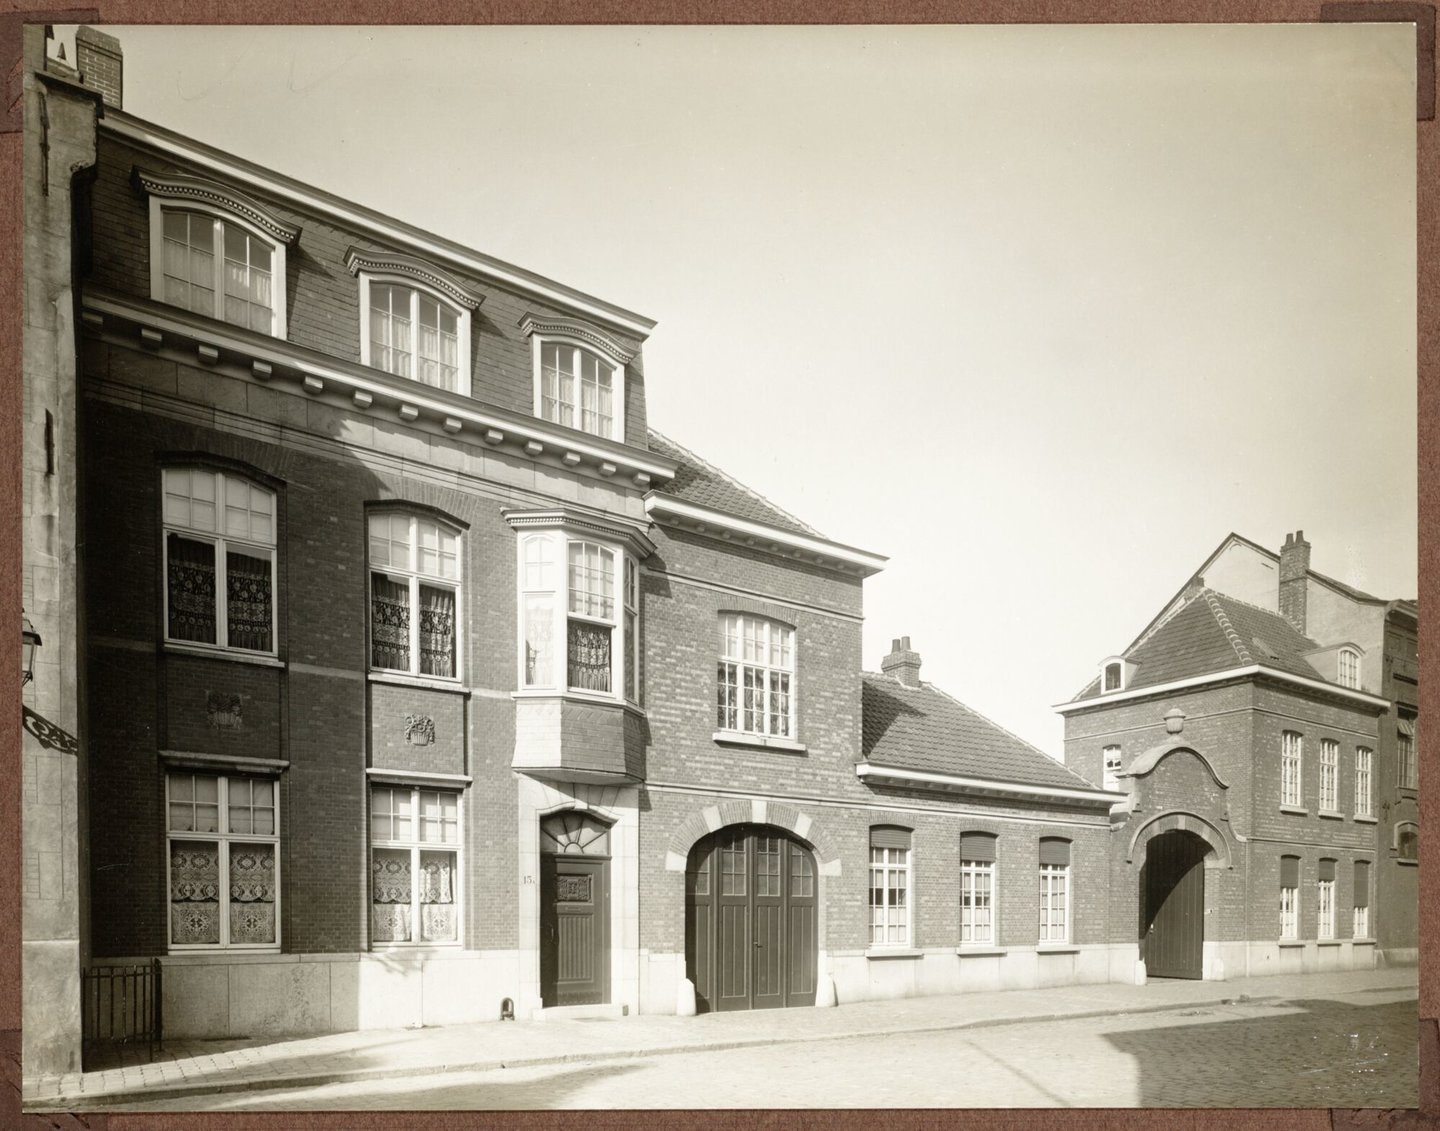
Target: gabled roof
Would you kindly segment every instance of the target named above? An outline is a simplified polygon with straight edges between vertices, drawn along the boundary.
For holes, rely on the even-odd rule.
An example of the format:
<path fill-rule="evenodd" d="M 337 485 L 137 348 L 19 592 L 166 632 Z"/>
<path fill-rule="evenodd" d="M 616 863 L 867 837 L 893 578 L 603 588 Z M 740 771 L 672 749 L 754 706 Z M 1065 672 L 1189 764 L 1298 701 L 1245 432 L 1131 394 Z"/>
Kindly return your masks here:
<path fill-rule="evenodd" d="M 824 539 L 818 531 L 786 512 L 707 461 L 652 428 L 648 433 L 650 450 L 680 463 L 674 476 L 658 493 L 740 518 L 762 523 L 793 533 Z"/>
<path fill-rule="evenodd" d="M 893 768 L 1045 787 L 1095 790 L 1094 786 L 1039 750 L 932 685 L 906 686 L 893 676 L 862 672 L 862 760 Z"/>
<path fill-rule="evenodd" d="M 1322 678 L 1304 656 L 1322 646 L 1293 627 L 1283 616 L 1207 588 L 1195 591 L 1176 612 L 1122 655 L 1136 667 L 1125 688 L 1129 691 L 1256 664 L 1310 679 Z M 1072 702 L 1099 695 L 1098 678 L 1089 683 Z"/>

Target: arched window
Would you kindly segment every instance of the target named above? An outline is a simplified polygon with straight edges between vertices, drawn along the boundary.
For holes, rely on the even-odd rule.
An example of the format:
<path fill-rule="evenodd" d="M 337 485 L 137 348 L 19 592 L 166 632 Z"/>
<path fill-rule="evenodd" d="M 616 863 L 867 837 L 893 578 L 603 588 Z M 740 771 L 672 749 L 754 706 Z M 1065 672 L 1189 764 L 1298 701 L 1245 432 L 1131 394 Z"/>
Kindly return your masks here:
<path fill-rule="evenodd" d="M 1108 692 L 1122 689 L 1123 677 L 1123 668 L 1120 662 L 1111 662 L 1104 665 L 1104 678 L 1103 691 Z"/>
<path fill-rule="evenodd" d="M 165 576 L 165 640 L 274 655 L 274 589 L 276 538 L 276 496 L 237 473 L 201 467 L 170 467 L 162 470 Z"/>
<path fill-rule="evenodd" d="M 532 337 L 535 380 L 535 414 L 542 419 L 618 442 L 624 442 L 625 367 L 635 353 L 606 334 L 577 322 L 555 318 L 541 319 L 528 315 L 521 322 L 522 331 Z"/>
<path fill-rule="evenodd" d="M 1338 656 L 1338 682 L 1343 686 L 1349 688 L 1360 688 L 1360 653 L 1354 649 L 1349 647 L 1340 649 Z"/>
<path fill-rule="evenodd" d="M 1418 862 L 1418 824 L 1411 822 L 1402 822 L 1396 825 L 1394 833 L 1394 846 L 1396 855 L 1399 860 L 1407 862 Z"/>
<path fill-rule="evenodd" d="M 383 511 L 369 514 L 370 618 L 371 669 L 454 680 L 460 677 L 461 565 L 459 532 L 433 517 L 401 511 Z"/>

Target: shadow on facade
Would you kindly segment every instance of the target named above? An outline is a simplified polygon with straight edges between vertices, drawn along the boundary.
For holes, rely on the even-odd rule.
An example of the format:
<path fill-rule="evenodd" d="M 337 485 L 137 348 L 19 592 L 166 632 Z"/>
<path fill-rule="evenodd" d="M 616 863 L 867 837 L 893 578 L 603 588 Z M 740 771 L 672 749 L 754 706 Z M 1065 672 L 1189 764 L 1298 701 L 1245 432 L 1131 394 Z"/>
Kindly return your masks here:
<path fill-rule="evenodd" d="M 1137 1080 L 1136 1107 L 1246 1107 L 1391 1108 L 1414 1107 L 1418 1102 L 1418 1008 L 1415 1000 L 1371 1005 L 1320 999 L 1209 1007 L 1157 1015 L 1155 1028 L 1102 1034 L 1111 1047 L 1133 1058 Z M 1196 1018 L 1184 1024 L 1165 1024 L 1171 1018 Z"/>

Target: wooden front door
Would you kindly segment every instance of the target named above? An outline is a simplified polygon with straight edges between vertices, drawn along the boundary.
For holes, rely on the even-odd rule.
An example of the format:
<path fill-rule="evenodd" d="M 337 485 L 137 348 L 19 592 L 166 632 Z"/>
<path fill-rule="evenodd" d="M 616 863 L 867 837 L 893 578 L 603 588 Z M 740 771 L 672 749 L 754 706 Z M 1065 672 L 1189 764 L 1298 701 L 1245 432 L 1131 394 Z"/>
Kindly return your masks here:
<path fill-rule="evenodd" d="M 1142 886 L 1144 930 L 1142 953 L 1148 976 L 1199 979 L 1203 977 L 1204 858 L 1208 850 L 1205 841 L 1191 833 L 1173 830 L 1156 837 L 1147 845 Z"/>
<path fill-rule="evenodd" d="M 542 822 L 540 967 L 542 1004 L 547 1007 L 606 1003 L 610 998 L 610 900 L 608 838 L 606 827 L 581 814 L 566 813 Z"/>
<path fill-rule="evenodd" d="M 815 861 L 808 849 L 779 830 L 765 826 L 744 825 L 723 829 L 697 844 L 690 854 L 686 875 L 686 969 L 695 986 L 700 1012 L 815 1004 L 817 943 L 817 899 Z"/>

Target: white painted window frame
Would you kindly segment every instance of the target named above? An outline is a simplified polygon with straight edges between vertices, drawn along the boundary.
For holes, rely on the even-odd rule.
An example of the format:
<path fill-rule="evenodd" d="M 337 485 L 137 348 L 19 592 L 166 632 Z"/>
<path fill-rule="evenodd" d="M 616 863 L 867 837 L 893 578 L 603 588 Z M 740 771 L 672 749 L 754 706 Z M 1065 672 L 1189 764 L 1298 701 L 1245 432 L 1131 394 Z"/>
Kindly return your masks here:
<path fill-rule="evenodd" d="M 1367 747 L 1357 747 L 1355 753 L 1355 792 L 1354 815 L 1358 817 L 1374 817 L 1373 789 L 1374 773 L 1374 757 L 1373 750 Z"/>
<path fill-rule="evenodd" d="M 1038 943 L 1043 946 L 1069 943 L 1071 933 L 1071 902 L 1072 898 L 1071 865 L 1039 864 L 1040 897 L 1039 902 L 1040 919 Z M 1062 925 L 1058 936 L 1054 934 L 1051 925 L 1046 922 L 1045 913 L 1048 905 L 1053 912 L 1057 880 L 1063 881 Z"/>
<path fill-rule="evenodd" d="M 1102 750 L 1102 788 L 1111 791 L 1119 791 L 1119 779 L 1118 775 L 1123 766 L 1121 759 L 1121 745 L 1107 745 Z M 1113 771 L 1110 765 L 1110 760 L 1113 753 L 1115 764 Z"/>
<path fill-rule="evenodd" d="M 372 880 L 375 850 L 398 851 L 409 850 L 411 855 L 410 939 L 390 942 L 370 941 L 371 951 L 405 950 L 438 948 L 463 949 L 465 933 L 464 895 L 465 888 L 464 859 L 465 798 L 462 790 L 425 784 L 408 785 L 387 781 L 367 782 L 366 808 L 367 824 L 366 831 L 370 850 L 367 856 L 366 923 L 367 938 L 371 932 L 370 908 L 373 904 Z M 456 939 L 436 941 L 421 939 L 420 856 L 421 852 L 451 852 L 455 859 L 455 905 Z M 410 839 L 376 838 L 373 833 L 374 795 L 377 788 L 410 793 L 413 835 Z M 420 793 L 446 794 L 456 799 L 456 838 L 454 842 L 428 842 L 420 839 Z"/>
<path fill-rule="evenodd" d="M 1280 802 L 1281 806 L 1300 807 L 1304 806 L 1303 777 L 1303 737 L 1300 733 L 1288 730 L 1282 732 Z"/>
<path fill-rule="evenodd" d="M 1317 880 L 1317 938 L 1321 940 L 1333 940 L 1335 936 L 1335 880 Z"/>
<path fill-rule="evenodd" d="M 415 276 L 396 272 L 359 270 L 357 274 L 359 285 L 360 329 L 360 364 L 377 368 L 371 357 L 370 290 L 372 283 L 408 289 L 411 293 L 411 342 L 412 372 L 410 376 L 390 373 L 421 386 L 470 397 L 472 389 L 471 356 L 471 311 Z M 455 390 L 447 390 L 427 383 L 418 378 L 419 340 L 419 322 L 418 295 L 423 294 L 456 316 L 458 365 Z"/>
<path fill-rule="evenodd" d="M 171 953 L 212 953 L 218 951 L 233 953 L 273 953 L 281 950 L 283 917 L 281 900 L 283 896 L 280 843 L 281 817 L 280 784 L 278 778 L 263 774 L 217 773 L 176 767 L 167 769 L 165 775 L 165 823 L 166 827 L 165 904 L 167 951 Z M 220 942 L 215 944 L 174 944 L 171 904 L 172 843 L 176 841 L 218 843 L 219 865 Z M 237 843 L 272 845 L 274 852 L 275 891 L 275 941 L 270 944 L 231 944 L 229 940 L 230 878 L 230 845 Z M 180 774 L 217 778 L 218 829 L 215 833 L 178 831 L 170 829 L 171 777 Z M 232 777 L 264 779 L 271 782 L 274 793 L 274 834 L 230 833 L 229 828 L 229 782 Z"/>
<path fill-rule="evenodd" d="M 149 199 L 151 299 L 165 303 L 164 272 L 164 212 L 186 212 L 210 217 L 216 226 L 215 282 L 216 309 L 207 316 L 224 322 L 224 264 L 223 223 L 230 223 L 263 242 L 270 248 L 272 257 L 271 287 L 272 315 L 271 336 L 284 340 L 287 336 L 286 245 L 233 211 L 197 200 L 170 200 L 151 194 Z"/>
<path fill-rule="evenodd" d="M 622 545 L 598 535 L 575 535 L 559 529 L 523 533 L 516 541 L 517 563 L 517 685 L 522 692 L 555 694 L 609 702 L 627 702 L 638 706 L 640 689 L 638 665 L 634 682 L 635 698 L 629 697 L 628 673 L 632 664 L 638 664 L 640 642 L 644 629 L 636 604 L 633 639 L 627 633 L 625 579 L 627 569 L 634 568 L 638 584 L 639 561 Z M 615 588 L 610 619 L 570 612 L 569 553 L 571 544 L 591 544 L 613 555 L 615 563 Z M 571 618 L 611 629 L 611 688 L 609 692 L 569 687 L 568 623 Z M 547 601 L 551 623 L 552 667 L 548 679 L 528 680 L 526 656 L 527 598 Z M 550 548 L 551 582 L 531 586 L 527 578 L 526 547 L 544 545 Z"/>
<path fill-rule="evenodd" d="M 1361 685 L 1361 655 L 1355 648 L 1343 647 L 1338 651 L 1337 662 L 1337 680 L 1342 686 L 1352 689 L 1359 689 Z"/>
<path fill-rule="evenodd" d="M 722 611 L 719 616 L 720 645 L 717 666 L 717 684 L 720 680 L 718 665 L 733 665 L 736 670 L 735 726 L 728 726 L 723 718 L 719 717 L 721 686 L 717 686 L 717 732 L 722 734 L 753 735 L 798 741 L 798 630 L 792 625 L 770 618 L 737 611 Z M 760 714 L 762 725 L 759 729 L 744 727 L 744 677 L 747 669 L 760 673 L 764 692 L 764 705 Z M 788 709 L 785 715 L 787 729 L 783 732 L 771 731 L 772 697 L 778 693 L 773 689 L 779 676 L 788 676 Z M 763 626 L 765 630 L 763 650 L 767 663 L 743 659 L 743 640 L 747 625 Z M 772 634 L 777 628 L 789 633 L 789 667 L 769 664 L 768 659 L 772 652 Z M 735 637 L 740 643 L 737 656 L 728 655 L 725 644 L 727 622 L 733 618 L 735 622 Z"/>
<path fill-rule="evenodd" d="M 277 566 L 279 522 L 277 493 L 244 475 L 201 464 L 175 464 L 161 469 L 160 499 L 161 541 L 162 632 L 165 643 L 181 647 L 248 656 L 278 657 L 278 611 Z M 213 643 L 170 637 L 170 614 L 169 537 L 172 533 L 193 541 L 207 542 L 215 546 L 216 602 L 216 639 Z M 268 556 L 270 567 L 271 618 L 270 635 L 271 647 L 267 650 L 248 649 L 228 644 L 227 595 L 227 549 L 230 545 L 254 556 Z M 168 521 L 165 516 L 166 473 L 181 471 L 214 474 L 216 482 L 216 529 L 212 531 Z M 225 483 L 232 478 L 270 496 L 273 541 L 268 543 L 229 536 L 223 530 Z"/>
<path fill-rule="evenodd" d="M 370 509 L 366 515 L 366 658 L 369 671 L 458 684 L 463 684 L 465 637 L 464 572 L 464 531 L 438 516 L 408 510 L 403 507 Z M 373 634 L 373 575 L 377 572 L 408 580 L 410 605 L 409 650 L 411 665 L 409 669 L 377 667 L 374 663 Z M 455 649 L 454 672 L 452 676 L 433 675 L 420 672 L 420 620 L 419 589 L 422 584 L 435 588 L 452 588 L 455 595 Z M 371 560 L 369 543 L 371 519 L 401 517 L 409 521 L 409 566 L 404 568 L 391 565 L 377 565 Z M 418 536 L 419 522 L 427 522 L 454 536 L 456 543 L 456 578 L 421 572 L 419 568 L 420 550 Z"/>
<path fill-rule="evenodd" d="M 620 443 L 625 443 L 627 394 L 626 365 L 577 335 L 552 330 L 542 331 L 531 332 L 533 380 L 533 407 L 536 418 Z M 578 388 L 574 411 L 575 422 L 567 426 L 544 415 L 543 370 L 543 349 L 544 345 L 551 345 L 571 347 L 591 356 L 611 371 L 612 395 L 611 427 L 609 433 L 595 433 L 581 427 Z"/>
<path fill-rule="evenodd" d="M 1339 742 L 1332 739 L 1322 739 L 1320 744 L 1318 809 L 1323 812 L 1334 813 L 1339 811 Z"/>
<path fill-rule="evenodd" d="M 875 948 L 907 948 L 911 945 L 914 897 L 912 879 L 911 848 L 879 847 L 872 845 L 870 849 L 869 879 L 870 885 L 868 897 L 870 928 L 870 947 Z M 883 901 L 877 905 L 875 901 L 875 890 L 886 892 L 892 889 L 889 880 L 897 875 L 903 882 L 895 887 L 904 892 L 904 908 L 898 914 Z M 897 928 L 899 939 L 888 937 Z M 878 929 L 883 938 L 875 938 Z"/>
<path fill-rule="evenodd" d="M 1281 885 L 1280 890 L 1280 931 L 1279 938 L 1284 942 L 1298 939 L 1298 900 L 1299 887 Z"/>
<path fill-rule="evenodd" d="M 997 942 L 998 905 L 997 862 L 968 860 L 962 857 L 961 861 L 960 940 L 961 947 L 994 947 Z M 989 924 L 986 938 L 976 937 L 973 902 L 978 882 L 983 877 L 988 885 Z M 971 886 L 972 906 L 967 908 L 964 900 L 967 879 Z"/>
<path fill-rule="evenodd" d="M 1367 890 L 1364 894 L 1366 898 L 1366 905 L 1362 907 L 1358 905 L 1357 893 L 1352 893 L 1352 937 L 1356 939 L 1370 939 L 1374 937 L 1370 911 L 1373 901 L 1371 892 Z M 1366 870 L 1366 877 L 1367 887 L 1371 885 L 1371 873 L 1374 867 L 1372 863 Z"/>

